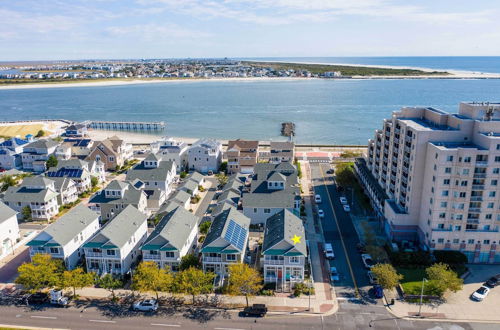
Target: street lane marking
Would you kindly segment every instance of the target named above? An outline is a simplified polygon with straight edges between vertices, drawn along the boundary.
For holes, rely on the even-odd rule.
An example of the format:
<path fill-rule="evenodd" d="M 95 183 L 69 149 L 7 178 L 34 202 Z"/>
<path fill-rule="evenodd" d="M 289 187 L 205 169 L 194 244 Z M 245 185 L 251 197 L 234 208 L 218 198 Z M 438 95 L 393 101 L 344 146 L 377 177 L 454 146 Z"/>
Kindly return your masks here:
<path fill-rule="evenodd" d="M 337 228 L 339 233 L 340 239 L 346 258 L 347 263 L 353 282 L 355 290 L 356 297 L 359 297 L 359 291 L 350 260 L 343 238 L 342 232 L 339 225 L 335 210 L 328 188 L 325 183 L 325 178 L 321 164 L 320 163 L 319 168 L 320 172 L 323 179 L 323 186 L 325 187 L 327 195 L 332 211 L 336 225 Z"/>
<path fill-rule="evenodd" d="M 30 316 L 31 318 L 46 319 L 57 319 L 57 317 L 51 316 Z"/>
<path fill-rule="evenodd" d="M 172 324 L 167 324 L 155 323 L 151 323 L 152 326 L 156 326 L 171 327 L 180 327 L 180 325 Z"/>
<path fill-rule="evenodd" d="M 92 322 L 105 323 L 116 323 L 116 321 L 106 320 L 97 320 L 91 319 L 88 321 Z"/>

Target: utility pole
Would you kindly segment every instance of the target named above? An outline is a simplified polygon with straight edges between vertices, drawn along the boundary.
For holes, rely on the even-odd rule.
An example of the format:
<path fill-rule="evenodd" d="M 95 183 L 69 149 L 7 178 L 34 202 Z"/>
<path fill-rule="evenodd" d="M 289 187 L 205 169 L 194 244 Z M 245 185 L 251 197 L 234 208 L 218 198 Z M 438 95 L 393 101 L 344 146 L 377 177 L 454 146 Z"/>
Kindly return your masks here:
<path fill-rule="evenodd" d="M 425 282 L 428 280 L 424 278 L 423 277 L 422 282 L 421 292 L 420 299 L 419 311 L 417 315 L 417 316 L 421 316 L 421 310 L 423 302 L 423 297 Z"/>

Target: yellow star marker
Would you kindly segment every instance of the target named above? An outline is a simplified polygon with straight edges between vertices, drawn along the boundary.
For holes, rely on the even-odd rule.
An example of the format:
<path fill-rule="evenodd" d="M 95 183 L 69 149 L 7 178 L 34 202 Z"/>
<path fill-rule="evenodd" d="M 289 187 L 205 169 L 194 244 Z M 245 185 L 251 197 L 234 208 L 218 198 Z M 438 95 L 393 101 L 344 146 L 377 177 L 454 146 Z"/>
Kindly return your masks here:
<path fill-rule="evenodd" d="M 294 245 L 298 244 L 299 242 L 300 244 L 301 236 L 293 235 L 295 236 L 290 239 L 294 242 Z"/>

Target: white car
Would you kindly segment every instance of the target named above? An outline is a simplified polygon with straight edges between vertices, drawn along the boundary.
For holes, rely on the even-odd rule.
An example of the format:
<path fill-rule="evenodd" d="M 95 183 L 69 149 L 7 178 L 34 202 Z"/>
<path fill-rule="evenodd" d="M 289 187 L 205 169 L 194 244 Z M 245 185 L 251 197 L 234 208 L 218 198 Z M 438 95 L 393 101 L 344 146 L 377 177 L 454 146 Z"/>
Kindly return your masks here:
<path fill-rule="evenodd" d="M 365 268 L 370 269 L 374 266 L 374 263 L 372 257 L 368 254 L 362 254 L 361 256 L 363 264 L 364 264 Z"/>
<path fill-rule="evenodd" d="M 139 301 L 133 304 L 133 310 L 138 311 L 156 311 L 158 308 L 158 304 L 156 300 L 152 299 L 148 299 L 140 301 Z"/>
<path fill-rule="evenodd" d="M 348 204 L 347 198 L 345 197 L 341 197 L 339 198 L 342 205 L 344 205 Z"/>
<path fill-rule="evenodd" d="M 377 279 L 375 275 L 372 271 L 368 271 L 367 274 L 370 284 L 377 284 Z"/>
<path fill-rule="evenodd" d="M 324 246 L 324 250 L 325 258 L 328 259 L 334 259 L 335 257 L 332 246 L 330 243 L 325 243 Z"/>
<path fill-rule="evenodd" d="M 319 204 L 322 203 L 322 200 L 320 195 L 318 194 L 316 195 L 315 196 L 315 203 Z"/>
<path fill-rule="evenodd" d="M 340 277 L 338 272 L 336 268 L 337 267 L 330 267 L 330 277 L 331 283 L 336 282 L 340 280 Z"/>
<path fill-rule="evenodd" d="M 324 211 L 320 209 L 319 208 L 318 213 L 319 218 L 324 218 Z"/>
<path fill-rule="evenodd" d="M 489 288 L 485 286 L 482 286 L 474 292 L 471 296 L 472 299 L 477 301 L 481 301 L 489 294 L 490 290 Z"/>
<path fill-rule="evenodd" d="M 345 204 L 343 206 L 344 211 L 346 212 L 350 212 L 350 206 Z"/>

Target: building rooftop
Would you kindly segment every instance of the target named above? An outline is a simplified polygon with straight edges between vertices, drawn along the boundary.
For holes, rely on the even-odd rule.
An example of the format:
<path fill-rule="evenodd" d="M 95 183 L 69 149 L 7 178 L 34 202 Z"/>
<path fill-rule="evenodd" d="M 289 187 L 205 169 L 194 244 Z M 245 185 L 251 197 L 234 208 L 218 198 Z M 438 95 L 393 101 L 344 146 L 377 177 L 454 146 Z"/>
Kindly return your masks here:
<path fill-rule="evenodd" d="M 14 216 L 16 216 L 17 212 L 6 205 L 1 201 L 0 202 L 0 224 L 1 224 L 8 219 L 9 219 Z"/>
<path fill-rule="evenodd" d="M 127 171 L 126 180 L 133 180 L 138 179 L 144 181 L 166 181 L 170 171 L 175 170 L 174 162 L 170 161 L 160 161 L 159 159 L 155 158 L 155 160 L 159 161 L 158 166 L 153 168 L 145 167 L 144 162 L 138 164 L 131 169 Z M 153 161 L 153 157 L 157 156 L 152 155 L 149 161 Z"/>
<path fill-rule="evenodd" d="M 267 219 L 264 232 L 264 239 L 262 249 L 264 255 L 271 250 L 281 250 L 284 255 L 290 254 L 296 255 L 297 252 L 304 256 L 308 255 L 305 240 L 305 229 L 302 220 L 288 210 L 282 210 Z M 301 239 L 299 243 L 295 244 L 291 239 L 298 235 Z"/>
<path fill-rule="evenodd" d="M 241 253 L 245 250 L 248 239 L 249 231 L 250 219 L 238 211 L 234 207 L 230 207 L 215 217 L 205 239 L 202 248 L 202 252 L 211 252 L 210 247 L 217 248 L 219 252 L 236 253 Z"/>

